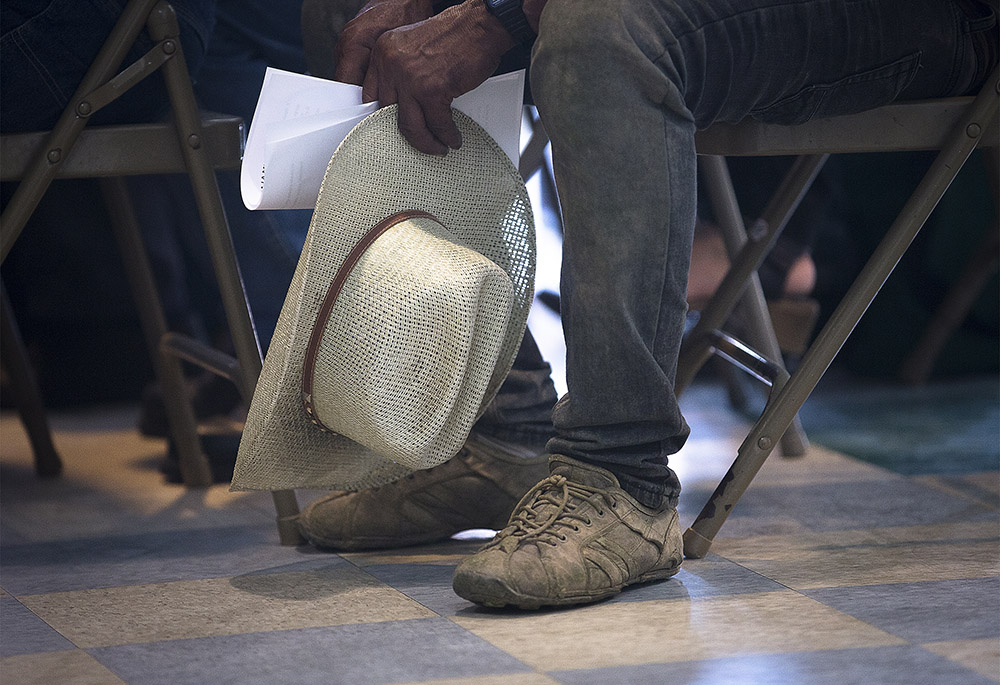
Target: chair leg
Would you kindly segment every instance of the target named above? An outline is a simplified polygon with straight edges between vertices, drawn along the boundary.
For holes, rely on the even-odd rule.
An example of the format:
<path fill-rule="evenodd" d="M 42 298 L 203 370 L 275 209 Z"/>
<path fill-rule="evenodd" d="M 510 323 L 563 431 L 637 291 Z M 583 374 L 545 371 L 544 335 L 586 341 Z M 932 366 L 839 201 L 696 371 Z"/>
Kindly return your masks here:
<path fill-rule="evenodd" d="M 262 357 L 219 191 L 214 169 L 201 143 L 200 115 L 178 41 L 177 55 L 163 66 L 163 72 L 175 120 L 179 142 L 194 192 L 217 279 L 230 332 L 239 364 L 241 382 L 239 386 L 245 398 L 251 397 L 261 370 Z M 299 511 L 294 490 L 272 491 L 275 506 L 280 540 L 282 545 L 297 545 L 304 542 L 295 524 Z M 151 14 L 148 28 L 153 39 L 158 41 L 177 36 L 178 29 L 175 15 L 167 3 L 159 3 Z"/>
<path fill-rule="evenodd" d="M 62 462 L 54 446 L 44 406 L 35 376 L 24 348 L 23 341 L 5 288 L 0 282 L 0 344 L 3 366 L 7 370 L 21 419 L 29 438 L 34 456 L 36 473 L 42 477 L 56 477 L 62 470 Z"/>
<path fill-rule="evenodd" d="M 718 298 L 713 297 L 698 326 L 692 333 L 687 355 L 681 357 L 678 388 L 685 388 L 704 361 L 707 348 L 698 355 L 691 354 L 691 345 L 696 345 L 704 331 L 720 327 L 738 303 L 746 309 L 749 326 L 749 342 L 766 357 L 781 365 L 782 357 L 756 270 L 808 189 L 825 160 L 825 156 L 803 157 L 789 173 L 776 195 L 780 201 L 769 205 L 759 223 L 764 230 L 755 230 L 749 252 L 753 253 L 753 265 L 741 282 L 732 281 L 725 290 L 720 284 Z M 705 177 L 706 185 L 733 267 L 730 271 L 735 272 L 739 255 L 749 241 L 725 159 L 718 156 L 701 156 L 698 161 Z M 782 439 L 782 451 L 785 456 L 801 456 L 808 450 L 808 441 L 797 415 Z"/>
<path fill-rule="evenodd" d="M 769 401 L 763 413 L 739 449 L 735 461 L 693 524 L 684 535 L 686 555 L 693 558 L 704 557 L 715 536 L 739 499 L 774 448 L 777 436 L 783 434 L 830 364 L 944 193 L 979 142 L 982 134 L 996 118 L 998 102 L 997 75 L 995 74 L 959 123 L 869 260 L 791 377 Z"/>
<path fill-rule="evenodd" d="M 168 329 L 160 298 L 125 181 L 120 178 L 101 179 L 100 183 L 111 218 L 111 223 L 119 248 L 157 377 L 163 389 L 165 407 L 171 435 L 177 450 L 182 478 L 186 485 L 199 487 L 211 485 L 213 480 L 208 460 L 202 450 L 197 429 L 197 422 L 188 397 L 182 367 L 179 360 L 160 351 L 160 342 L 167 333 Z"/>
<path fill-rule="evenodd" d="M 731 260 L 730 268 L 707 305 L 701 312 L 697 323 L 684 340 L 678 362 L 678 368 L 675 386 L 679 394 L 687 387 L 711 353 L 708 341 L 712 333 L 723 325 L 734 309 L 751 278 L 756 271 L 787 221 L 826 160 L 829 155 L 806 155 L 798 158 L 788 173 L 766 209 L 761 219 L 755 223 L 753 231 L 746 232 L 747 242 L 736 257 Z"/>
<path fill-rule="evenodd" d="M 935 362 L 944 346 L 964 320 L 983 289 L 995 273 L 1000 262 L 1000 224 L 994 223 L 986 232 L 960 275 L 952 286 L 928 323 L 919 341 L 907 356 L 897 375 L 902 382 L 917 385 L 925 383 L 930 376 Z M 994 199 L 998 200 L 998 184 L 1000 180 L 1000 148 L 993 147 L 984 150 L 988 173 L 994 193 Z"/>
<path fill-rule="evenodd" d="M 545 163 L 544 154 L 545 148 L 549 141 L 547 136 L 540 122 L 531 117 L 530 113 L 524 113 L 531 121 L 532 131 L 527 144 L 520 157 L 519 166 L 519 172 L 526 183 L 537 172 L 543 170 Z"/>

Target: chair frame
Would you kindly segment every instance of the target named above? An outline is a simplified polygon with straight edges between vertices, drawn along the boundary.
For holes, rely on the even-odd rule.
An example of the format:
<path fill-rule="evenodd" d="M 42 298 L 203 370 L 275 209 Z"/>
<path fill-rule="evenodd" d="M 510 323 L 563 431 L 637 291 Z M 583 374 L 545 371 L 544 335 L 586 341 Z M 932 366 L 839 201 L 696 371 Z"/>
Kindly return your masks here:
<path fill-rule="evenodd" d="M 977 97 L 902 102 L 855 115 L 816 120 L 799 126 L 778 126 L 749 121 L 734 125 L 720 124 L 698 134 L 696 143 L 699 154 L 717 156 L 709 180 L 732 214 L 740 217 L 722 155 L 799 155 L 716 291 L 682 346 L 676 382 L 679 390 L 688 385 L 704 361 L 722 345 L 725 354 L 762 378 L 760 356 L 743 350 L 730 351 L 731 340 L 719 330 L 830 153 L 935 150 L 939 153 L 862 270 L 790 378 L 776 373 L 767 380 L 773 384 L 765 409 L 738 450 L 735 461 L 684 536 L 686 556 L 702 558 L 729 514 L 810 394 L 972 152 L 978 147 L 998 147 L 998 102 L 1000 98 L 1000 68 L 996 68 Z M 987 159 L 997 160 L 995 150 Z"/>
<path fill-rule="evenodd" d="M 102 191 L 112 213 L 112 221 L 158 377 L 163 384 L 169 425 L 178 451 L 182 477 L 188 486 L 206 486 L 212 483 L 211 472 L 200 445 L 195 418 L 185 391 L 179 356 L 233 380 L 245 399 L 251 396 L 262 366 L 262 357 L 218 187 L 215 168 L 237 168 L 242 150 L 242 123 L 233 118 L 213 118 L 203 124 L 183 55 L 175 12 L 165 0 L 130 0 L 54 128 L 48 133 L 3 137 L 3 180 L 21 179 L 0 220 L 0 262 L 5 258 L 55 177 L 101 177 Z M 139 228 L 122 175 L 185 172 L 191 180 L 236 354 L 236 359 L 168 330 Z M 162 72 L 173 116 L 172 123 L 95 128 L 81 136 L 92 114 L 156 71 Z M 291 545 L 302 542 L 295 521 L 299 511 L 294 490 L 272 491 L 281 543 Z M 144 28 L 156 44 L 144 56 L 118 73 L 117 69 Z M 34 151 L 28 164 L 15 162 L 18 150 Z M 225 137 L 235 131 L 239 137 L 235 155 Z M 134 146 L 142 139 L 164 155 L 151 154 L 149 148 Z M 4 316 L 12 321 L 11 311 L 5 306 Z"/>

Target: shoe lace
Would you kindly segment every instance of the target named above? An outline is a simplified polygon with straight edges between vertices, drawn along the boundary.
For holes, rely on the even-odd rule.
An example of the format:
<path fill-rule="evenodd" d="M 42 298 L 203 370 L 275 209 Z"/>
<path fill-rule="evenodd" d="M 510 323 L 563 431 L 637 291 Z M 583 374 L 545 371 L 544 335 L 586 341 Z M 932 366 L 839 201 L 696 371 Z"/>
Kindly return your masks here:
<path fill-rule="evenodd" d="M 560 475 L 552 475 L 536 484 L 527 494 L 524 503 L 512 516 L 508 525 L 501 536 L 508 535 L 526 540 L 532 538 L 553 546 L 566 539 L 564 532 L 566 528 L 579 530 L 579 523 L 591 525 L 591 511 L 603 517 L 605 507 L 617 507 L 614 499 L 604 490 L 570 481 Z"/>

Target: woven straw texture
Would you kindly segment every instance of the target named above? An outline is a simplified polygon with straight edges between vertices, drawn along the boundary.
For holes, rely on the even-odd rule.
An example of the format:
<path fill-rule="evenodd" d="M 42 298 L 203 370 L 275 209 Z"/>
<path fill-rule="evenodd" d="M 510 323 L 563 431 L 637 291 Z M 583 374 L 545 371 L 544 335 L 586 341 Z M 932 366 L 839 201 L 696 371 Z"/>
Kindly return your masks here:
<path fill-rule="evenodd" d="M 499 341 L 471 340 L 470 355 L 480 360 L 494 356 L 488 345 L 497 347 L 496 361 L 476 414 L 491 400 L 508 373 L 522 337 L 533 292 L 535 260 L 534 229 L 528 197 L 522 181 L 510 160 L 478 125 L 459 111 L 453 111 L 464 145 L 443 158 L 421 154 L 410 146 L 398 132 L 395 107 L 383 108 L 363 121 L 347 136 L 330 161 L 305 244 L 290 287 L 252 401 L 239 452 L 232 485 L 233 490 L 311 488 L 363 489 L 395 480 L 413 469 L 344 436 L 319 429 L 305 414 L 301 393 L 304 357 L 315 319 L 333 277 L 361 236 L 386 217 L 407 210 L 422 210 L 435 216 L 455 238 L 455 242 L 478 252 L 505 272 L 514 292 L 505 336 Z M 368 419 L 385 424 L 375 413 L 394 408 L 384 397 L 363 410 Z M 481 272 L 484 298 L 498 297 L 495 280 Z M 459 450 L 462 438 L 433 458 L 439 464 Z M 403 326 L 395 316 L 381 326 Z M 484 319 L 478 328 L 485 331 L 496 324 Z M 465 384 L 468 393 L 475 392 L 474 382 Z M 406 435 L 386 441 L 399 445 Z M 489 307 L 479 304 L 476 316 Z M 344 320 L 337 319 L 342 329 L 349 328 Z M 412 397 L 419 380 L 408 391 Z M 423 461 L 421 468 L 436 465 Z M 460 331 L 462 323 L 450 327 Z"/>
<path fill-rule="evenodd" d="M 505 272 L 483 255 L 459 244 L 446 228 L 424 217 L 400 223 L 378 238 L 351 272 L 324 329 L 314 374 L 313 407 L 323 425 L 398 463 L 414 469 L 430 468 L 458 452 L 482 407 L 482 401 L 493 376 L 513 301 L 513 285 Z"/>

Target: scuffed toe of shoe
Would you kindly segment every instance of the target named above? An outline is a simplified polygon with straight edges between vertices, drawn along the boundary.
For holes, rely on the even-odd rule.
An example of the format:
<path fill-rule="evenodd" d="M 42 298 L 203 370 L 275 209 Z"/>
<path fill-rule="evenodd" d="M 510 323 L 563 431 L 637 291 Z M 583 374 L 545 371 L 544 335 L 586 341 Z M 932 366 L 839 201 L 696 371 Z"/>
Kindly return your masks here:
<path fill-rule="evenodd" d="M 513 605 L 528 608 L 524 603 L 525 599 L 517 590 L 509 586 L 502 576 L 510 576 L 502 571 L 506 561 L 506 555 L 498 550 L 493 553 L 489 550 L 485 550 L 463 560 L 456 568 L 453 578 L 453 591 L 462 598 L 480 605 L 495 608 Z M 535 602 L 534 607 L 539 606 Z"/>
<path fill-rule="evenodd" d="M 567 602 L 553 585 L 554 580 L 546 570 L 546 564 L 538 547 L 531 544 L 521 546 L 516 539 L 508 537 L 499 540 L 460 562 L 453 577 L 453 589 L 460 597 L 487 607 L 515 606 L 524 609 L 536 609 L 542 606 L 558 605 Z"/>

